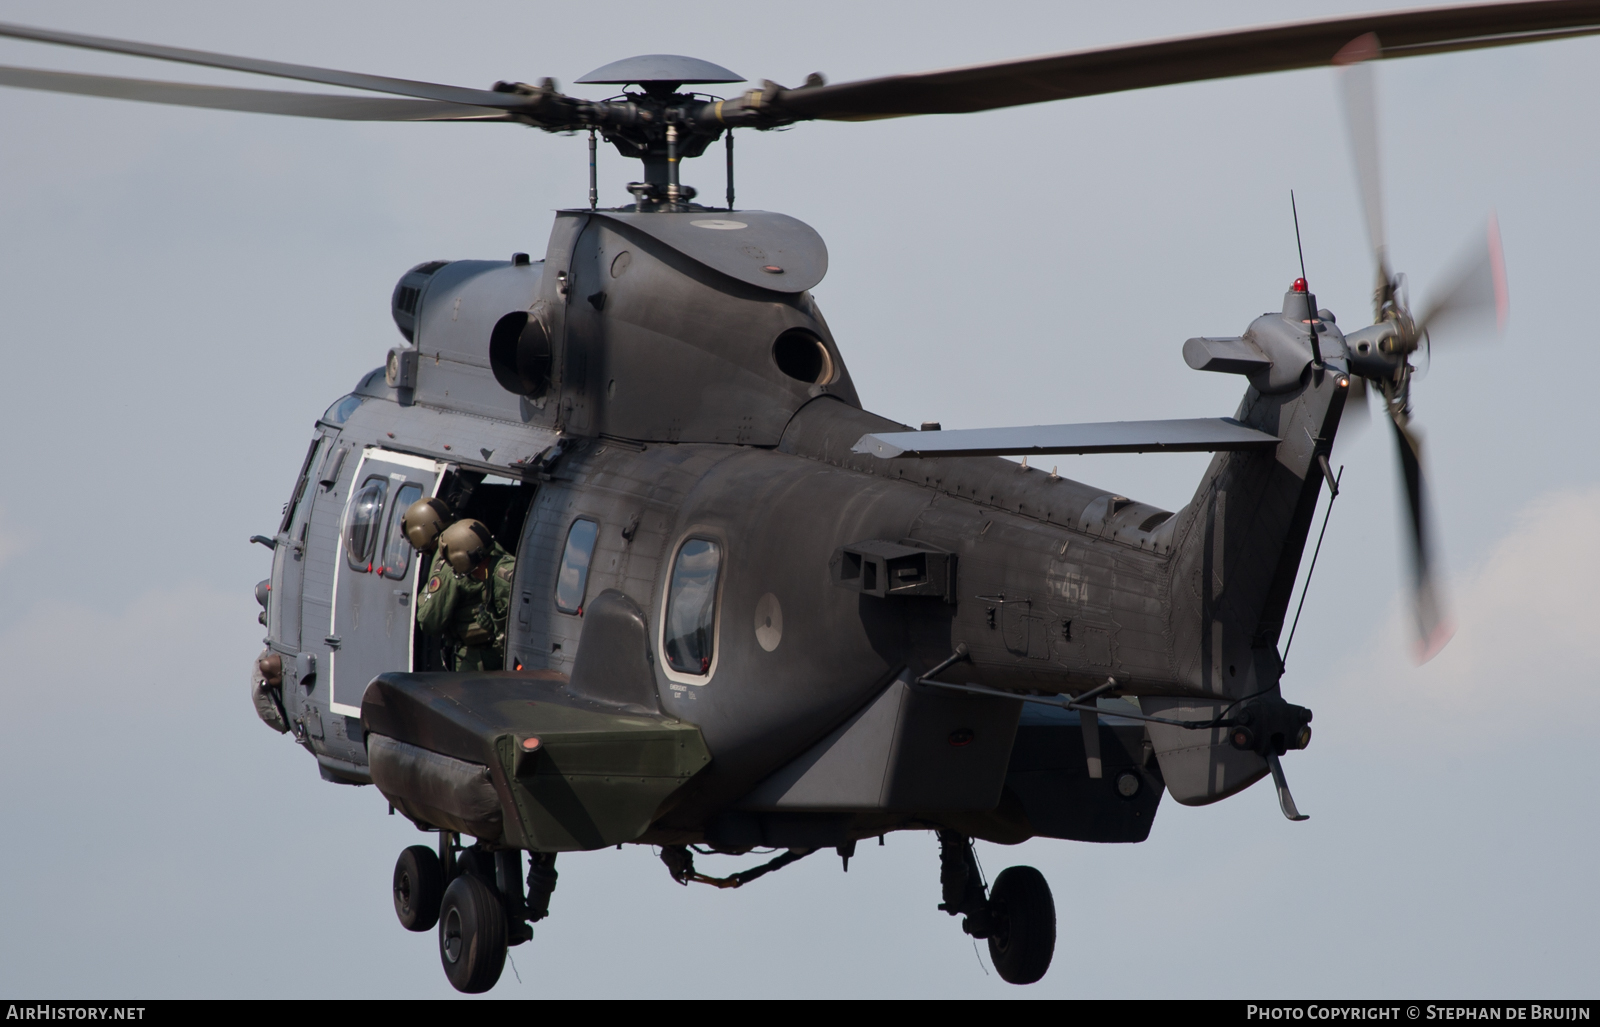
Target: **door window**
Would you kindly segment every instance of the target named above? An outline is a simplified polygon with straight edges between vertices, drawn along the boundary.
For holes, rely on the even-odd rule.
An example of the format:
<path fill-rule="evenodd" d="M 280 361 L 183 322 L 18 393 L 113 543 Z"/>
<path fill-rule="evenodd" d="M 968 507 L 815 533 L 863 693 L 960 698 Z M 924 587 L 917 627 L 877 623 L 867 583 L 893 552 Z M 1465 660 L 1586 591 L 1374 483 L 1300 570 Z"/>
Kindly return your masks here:
<path fill-rule="evenodd" d="M 374 476 L 368 478 L 350 502 L 344 538 L 347 560 L 353 569 L 364 572 L 372 570 L 372 562 L 380 530 L 380 524 L 389 486 L 387 478 Z"/>
<path fill-rule="evenodd" d="M 709 673 L 714 653 L 715 608 L 720 559 L 720 546 L 712 540 L 691 538 L 681 546 L 674 563 L 667 601 L 664 649 L 670 668 L 684 674 L 705 675 Z"/>
<path fill-rule="evenodd" d="M 557 579 L 556 592 L 556 605 L 561 612 L 576 614 L 581 613 L 586 590 L 587 577 L 598 530 L 597 522 L 587 519 L 577 519 L 570 527 Z"/>
<path fill-rule="evenodd" d="M 408 571 L 412 549 L 405 536 L 401 523 L 408 508 L 423 496 L 421 486 L 414 483 L 406 483 L 399 488 L 390 509 L 385 532 L 385 541 L 379 568 L 381 573 L 392 579 L 402 579 Z"/>

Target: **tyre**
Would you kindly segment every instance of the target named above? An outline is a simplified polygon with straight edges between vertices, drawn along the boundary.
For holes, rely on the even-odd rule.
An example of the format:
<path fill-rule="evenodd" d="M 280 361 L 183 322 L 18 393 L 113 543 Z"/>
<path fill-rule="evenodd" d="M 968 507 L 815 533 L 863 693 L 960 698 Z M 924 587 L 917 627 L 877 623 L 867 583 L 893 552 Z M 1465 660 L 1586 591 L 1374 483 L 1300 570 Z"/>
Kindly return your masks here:
<path fill-rule="evenodd" d="M 466 993 L 482 993 L 493 987 L 502 973 L 507 954 L 508 934 L 507 918 L 498 897 L 482 880 L 471 874 L 463 874 L 456 877 L 445 890 L 440 910 L 438 927 L 441 959 L 446 975 L 457 990 Z"/>
<path fill-rule="evenodd" d="M 409 847 L 400 854 L 395 867 L 393 879 L 393 898 L 395 910 L 402 926 L 410 931 L 421 932 L 430 930 L 437 923 L 445 885 L 441 864 L 437 855 L 427 846 L 418 845 Z"/>
<path fill-rule="evenodd" d="M 493 889 L 496 879 L 493 855 L 476 847 L 471 847 L 462 850 L 456 855 L 455 876 L 466 875 L 474 876 Z"/>
<path fill-rule="evenodd" d="M 991 888 L 990 903 L 996 928 L 987 941 L 992 961 L 999 976 L 1009 984 L 1033 984 L 1045 975 L 1051 963 L 1056 937 L 1055 909 L 1048 883 L 1039 871 L 1029 866 L 1016 866 L 1002 871 Z"/>

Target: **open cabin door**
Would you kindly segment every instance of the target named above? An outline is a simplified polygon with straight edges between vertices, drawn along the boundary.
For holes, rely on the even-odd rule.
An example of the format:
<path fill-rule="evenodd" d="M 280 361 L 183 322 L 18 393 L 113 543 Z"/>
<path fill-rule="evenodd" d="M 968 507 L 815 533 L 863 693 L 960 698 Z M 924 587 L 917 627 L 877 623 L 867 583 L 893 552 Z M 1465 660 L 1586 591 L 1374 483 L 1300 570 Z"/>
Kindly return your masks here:
<path fill-rule="evenodd" d="M 418 576 L 427 569 L 405 538 L 400 523 L 406 509 L 418 499 L 435 494 L 445 465 L 429 459 L 369 448 L 362 452 L 341 523 L 340 546 L 336 555 L 330 636 L 331 712 L 359 718 L 362 695 L 370 681 L 380 673 L 413 669 L 413 630 Z"/>

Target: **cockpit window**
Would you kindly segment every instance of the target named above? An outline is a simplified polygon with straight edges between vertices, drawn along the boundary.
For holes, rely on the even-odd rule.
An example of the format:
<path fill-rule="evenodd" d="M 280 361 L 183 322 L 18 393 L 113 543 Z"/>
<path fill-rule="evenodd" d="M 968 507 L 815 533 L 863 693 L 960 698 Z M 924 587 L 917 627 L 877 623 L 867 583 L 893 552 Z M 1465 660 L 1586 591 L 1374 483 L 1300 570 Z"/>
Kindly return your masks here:
<path fill-rule="evenodd" d="M 586 590 L 587 577 L 598 530 L 597 522 L 587 519 L 579 519 L 574 521 L 570 528 L 557 580 L 556 595 L 556 606 L 562 612 L 576 614 L 581 613 Z"/>
<path fill-rule="evenodd" d="M 714 541 L 692 537 L 681 546 L 674 564 L 667 600 L 664 649 L 669 666 L 678 672 L 695 675 L 709 674 L 714 653 L 715 607 L 720 560 L 720 545 Z"/>
<path fill-rule="evenodd" d="M 351 394 L 345 396 L 329 407 L 323 416 L 322 420 L 333 425 L 343 425 L 354 412 L 364 401 L 363 397 Z"/>
<path fill-rule="evenodd" d="M 324 442 L 324 436 L 320 435 L 312 439 L 290 500 L 284 505 L 279 531 L 281 535 L 289 530 L 297 509 L 306 489 L 308 477 L 319 446 Z"/>
<path fill-rule="evenodd" d="M 402 579 L 408 570 L 412 549 L 405 536 L 401 522 L 407 509 L 423 496 L 421 486 L 414 483 L 406 483 L 400 487 L 391 506 L 385 531 L 385 541 L 379 568 L 381 573 L 392 579 Z"/>
<path fill-rule="evenodd" d="M 352 568 L 363 572 L 372 570 L 374 552 L 379 534 L 381 520 L 389 485 L 387 478 L 374 476 L 368 478 L 351 500 L 348 509 L 344 538 L 347 560 Z"/>

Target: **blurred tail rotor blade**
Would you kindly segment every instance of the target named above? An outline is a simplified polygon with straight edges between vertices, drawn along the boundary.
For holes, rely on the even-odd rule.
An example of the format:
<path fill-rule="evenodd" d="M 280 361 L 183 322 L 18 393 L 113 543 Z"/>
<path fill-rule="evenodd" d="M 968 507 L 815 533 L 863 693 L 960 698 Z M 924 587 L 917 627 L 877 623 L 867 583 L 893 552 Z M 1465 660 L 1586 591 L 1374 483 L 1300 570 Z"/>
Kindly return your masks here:
<path fill-rule="evenodd" d="M 1381 317 L 1392 288 L 1387 258 L 1378 138 L 1374 70 L 1370 62 L 1381 55 L 1381 47 L 1376 34 L 1366 33 L 1347 44 L 1334 56 L 1333 63 L 1337 66 L 1347 130 L 1369 242 L 1373 250 L 1377 275 L 1376 316 Z"/>
<path fill-rule="evenodd" d="M 1337 66 L 1346 123 L 1370 243 L 1376 253 L 1383 254 L 1386 245 L 1381 187 L 1374 74 L 1370 61 L 1378 57 L 1382 51 L 1377 36 L 1368 33 L 1351 41 L 1334 56 L 1333 63 Z"/>
<path fill-rule="evenodd" d="M 1351 375 L 1347 398 L 1340 419 L 1334 445 L 1336 452 L 1343 452 L 1343 447 L 1359 437 L 1371 423 L 1370 389 L 1366 380 L 1358 375 Z"/>
<path fill-rule="evenodd" d="M 1415 653 L 1418 663 L 1425 663 L 1438 653 L 1452 637 L 1454 628 L 1445 612 L 1432 572 L 1431 535 L 1420 449 L 1420 438 L 1403 423 L 1403 415 L 1392 416 L 1408 506 L 1407 519 L 1413 575 L 1413 607 L 1418 633 L 1418 642 Z"/>
<path fill-rule="evenodd" d="M 1358 376 L 1351 376 L 1351 382 L 1345 406 L 1345 413 L 1341 415 L 1341 428 L 1345 418 L 1355 414 L 1351 426 L 1356 427 L 1370 420 L 1370 410 L 1369 387 L 1365 378 Z"/>
<path fill-rule="evenodd" d="M 1445 280 L 1443 289 L 1418 320 L 1418 332 L 1445 333 L 1483 331 L 1492 322 L 1496 333 L 1505 330 L 1509 313 L 1509 295 L 1497 219 L 1491 214 L 1484 235 L 1467 249 Z"/>

